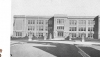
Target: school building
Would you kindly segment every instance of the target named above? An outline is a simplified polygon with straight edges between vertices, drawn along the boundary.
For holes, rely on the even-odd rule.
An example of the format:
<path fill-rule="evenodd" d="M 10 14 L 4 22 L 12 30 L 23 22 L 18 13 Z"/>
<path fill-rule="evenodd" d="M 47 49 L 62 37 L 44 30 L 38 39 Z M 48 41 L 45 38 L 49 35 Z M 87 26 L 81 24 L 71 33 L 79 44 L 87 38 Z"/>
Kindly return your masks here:
<path fill-rule="evenodd" d="M 18 15 L 14 15 L 13 31 L 13 37 L 24 37 L 29 35 L 30 33 L 30 31 L 33 35 L 34 36 L 39 37 L 43 36 L 47 36 L 48 38 L 52 37 L 52 39 L 64 39 L 70 35 L 73 37 L 71 38 L 75 38 L 77 37 L 81 38 L 84 33 L 84 37 L 87 38 L 91 38 L 100 39 L 100 17 L 98 16 L 69 16 L 61 14 L 57 14 L 53 16 L 32 16 Z"/>

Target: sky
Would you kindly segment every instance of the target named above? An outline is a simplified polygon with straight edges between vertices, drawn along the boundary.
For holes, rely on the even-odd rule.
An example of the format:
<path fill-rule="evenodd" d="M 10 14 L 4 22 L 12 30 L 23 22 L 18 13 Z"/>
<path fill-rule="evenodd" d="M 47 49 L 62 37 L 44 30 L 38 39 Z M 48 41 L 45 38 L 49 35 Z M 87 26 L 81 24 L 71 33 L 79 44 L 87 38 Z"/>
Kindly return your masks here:
<path fill-rule="evenodd" d="M 100 0 L 12 0 L 12 16 L 15 15 L 34 15 L 32 16 L 36 15 L 40 15 L 41 17 L 41 15 L 46 16 L 53 16 L 55 14 L 65 14 L 69 16 L 93 16 L 100 15 Z"/>

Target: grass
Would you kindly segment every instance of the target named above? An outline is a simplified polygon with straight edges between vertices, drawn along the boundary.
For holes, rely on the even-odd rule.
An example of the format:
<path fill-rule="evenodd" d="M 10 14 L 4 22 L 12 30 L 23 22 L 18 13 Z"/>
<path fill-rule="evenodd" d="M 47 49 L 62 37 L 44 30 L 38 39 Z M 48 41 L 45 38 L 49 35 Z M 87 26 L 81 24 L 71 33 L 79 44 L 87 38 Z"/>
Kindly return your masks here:
<path fill-rule="evenodd" d="M 78 47 L 80 48 L 90 56 L 93 57 L 100 57 L 100 51 L 90 47 Z"/>

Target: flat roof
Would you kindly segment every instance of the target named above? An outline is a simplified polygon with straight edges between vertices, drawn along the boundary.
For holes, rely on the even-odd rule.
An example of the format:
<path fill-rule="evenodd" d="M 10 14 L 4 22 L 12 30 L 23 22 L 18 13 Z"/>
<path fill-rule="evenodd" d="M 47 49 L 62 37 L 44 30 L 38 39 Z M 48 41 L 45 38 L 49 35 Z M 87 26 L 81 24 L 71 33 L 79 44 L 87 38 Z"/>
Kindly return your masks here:
<path fill-rule="evenodd" d="M 25 15 L 15 15 L 12 17 L 17 18 L 25 18 Z"/>
<path fill-rule="evenodd" d="M 51 16 L 26 16 L 26 19 L 47 19 L 53 17 Z"/>
<path fill-rule="evenodd" d="M 53 16 L 37 16 L 25 15 L 27 16 L 23 15 L 15 15 L 12 17 L 16 18 L 20 18 L 33 19 L 48 19 L 53 17 L 56 18 L 62 18 L 75 19 L 92 19 L 96 17 L 97 16 L 68 16 L 64 14 L 56 14 Z M 100 18 L 100 17 L 99 16 L 99 18 Z"/>
<path fill-rule="evenodd" d="M 96 17 L 97 16 L 68 16 L 68 19 L 92 19 Z"/>

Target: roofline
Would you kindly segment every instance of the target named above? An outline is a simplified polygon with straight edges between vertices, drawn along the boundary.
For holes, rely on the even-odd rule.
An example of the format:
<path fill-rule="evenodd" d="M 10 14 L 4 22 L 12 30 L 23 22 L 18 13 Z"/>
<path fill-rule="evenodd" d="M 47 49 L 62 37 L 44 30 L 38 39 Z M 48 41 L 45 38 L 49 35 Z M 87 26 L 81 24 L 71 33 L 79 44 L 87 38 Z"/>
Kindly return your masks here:
<path fill-rule="evenodd" d="M 37 16 L 25 15 L 27 16 L 23 15 L 15 15 L 12 17 L 16 18 L 20 18 L 33 19 L 46 19 L 54 17 L 55 18 L 62 18 L 75 19 L 92 19 L 96 17 L 97 16 L 72 16 L 62 15 L 58 14 L 60 15 L 48 16 Z M 100 17 L 99 16 L 99 18 L 100 18 Z"/>
<path fill-rule="evenodd" d="M 37 16 L 25 15 L 27 16 L 23 15 L 15 15 L 12 17 L 17 18 L 22 18 L 31 19 L 35 19 L 33 18 L 38 19 L 46 19 L 54 17 L 52 16 Z"/>
<path fill-rule="evenodd" d="M 26 16 L 26 19 L 47 19 L 52 18 L 52 16 Z"/>
<path fill-rule="evenodd" d="M 12 17 L 17 18 L 25 18 L 25 15 L 15 15 Z"/>

